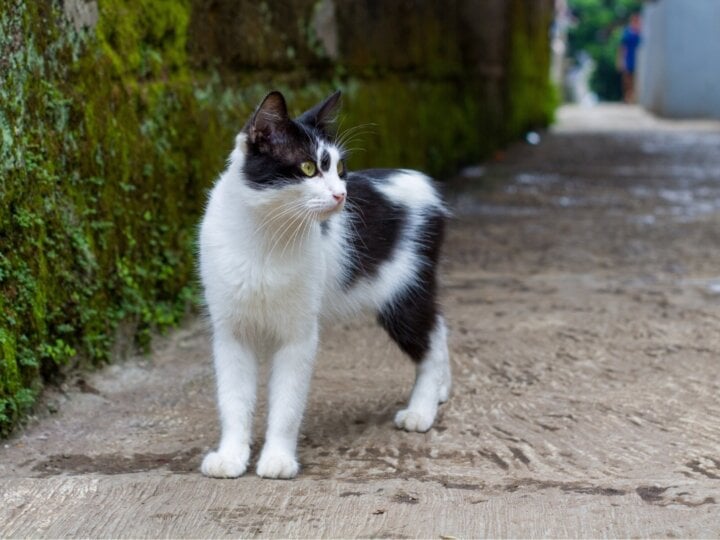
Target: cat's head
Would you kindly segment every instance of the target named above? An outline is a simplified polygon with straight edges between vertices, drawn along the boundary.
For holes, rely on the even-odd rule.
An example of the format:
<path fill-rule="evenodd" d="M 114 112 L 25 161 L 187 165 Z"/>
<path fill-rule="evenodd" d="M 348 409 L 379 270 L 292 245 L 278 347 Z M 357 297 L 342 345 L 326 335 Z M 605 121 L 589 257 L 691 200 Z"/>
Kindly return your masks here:
<path fill-rule="evenodd" d="M 268 207 L 284 205 L 294 208 L 293 213 L 301 213 L 319 220 L 326 219 L 343 208 L 346 196 L 344 152 L 333 141 L 330 131 L 341 93 L 336 92 L 295 119 L 289 117 L 285 100 L 281 92 L 273 91 L 265 97 L 243 129 L 244 156 L 243 171 L 246 183 L 256 192 L 253 197 L 263 201 L 263 205 Z"/>

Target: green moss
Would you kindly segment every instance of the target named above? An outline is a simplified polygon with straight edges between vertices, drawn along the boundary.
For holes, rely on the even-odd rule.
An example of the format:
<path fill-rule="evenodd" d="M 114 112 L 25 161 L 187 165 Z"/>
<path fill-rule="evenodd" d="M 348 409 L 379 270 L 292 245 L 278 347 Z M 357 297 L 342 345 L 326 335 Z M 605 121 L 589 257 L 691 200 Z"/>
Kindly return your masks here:
<path fill-rule="evenodd" d="M 417 80 L 395 77 L 389 77 L 376 81 L 348 81 L 345 85 L 345 107 L 340 117 L 342 130 L 349 127 L 354 131 L 348 146 L 352 150 L 351 164 L 354 168 L 367 167 L 413 167 L 438 176 L 453 172 L 460 165 L 477 160 L 489 153 L 493 146 L 487 135 L 489 126 L 492 122 L 491 113 L 482 107 L 480 89 L 469 85 L 462 88 L 442 82 Z"/>
<path fill-rule="evenodd" d="M 6 434 L 33 402 L 43 378 L 53 377 L 62 366 L 107 361 L 118 322 L 135 321 L 139 345 L 147 343 L 152 329 L 161 329 L 177 322 L 192 299 L 194 226 L 210 176 L 198 170 L 194 157 L 200 141 L 217 156 L 226 136 L 222 129 L 211 130 L 219 139 L 213 139 L 195 129 L 196 122 L 217 123 L 219 116 L 197 107 L 193 87 L 188 81 L 185 37 L 189 15 L 189 2 L 130 1 L 101 3 L 101 18 L 96 32 L 77 34 L 63 18 L 59 5 L 4 0 L 0 14 L 0 66 L 8 75 L 0 89 L 1 162 L 0 223 L 0 434 Z"/>
<path fill-rule="evenodd" d="M 507 120 L 505 126 L 505 136 L 509 141 L 529 130 L 546 126 L 552 121 L 555 108 L 558 104 L 558 93 L 549 80 L 550 60 L 549 28 L 552 14 L 549 9 L 543 10 L 541 5 L 530 6 L 522 0 L 512 0 L 509 6 L 510 14 L 510 25 L 507 63 L 508 67 L 506 101 Z"/>
<path fill-rule="evenodd" d="M 125 0 L 112 2 L 100 2 L 100 17 L 96 32 L 101 51 L 109 58 L 116 72 L 128 82 L 147 79 L 184 71 L 187 63 L 186 44 L 190 12 L 190 0 Z"/>

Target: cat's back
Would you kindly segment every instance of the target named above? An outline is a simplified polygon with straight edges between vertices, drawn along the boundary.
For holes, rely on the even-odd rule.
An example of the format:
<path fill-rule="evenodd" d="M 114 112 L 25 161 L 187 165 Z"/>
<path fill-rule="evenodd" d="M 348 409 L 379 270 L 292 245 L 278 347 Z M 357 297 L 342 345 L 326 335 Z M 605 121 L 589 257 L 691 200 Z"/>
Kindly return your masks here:
<path fill-rule="evenodd" d="M 362 273 L 370 273 L 383 262 L 387 261 L 398 249 L 423 240 L 426 235 L 432 235 L 434 229 L 441 228 L 447 214 L 440 194 L 432 179 L 417 171 L 402 169 L 368 169 L 349 174 L 347 179 L 348 199 L 347 210 L 353 229 L 351 235 L 354 239 L 353 248 Z"/>
<path fill-rule="evenodd" d="M 347 201 L 344 213 L 345 245 L 341 283 L 342 294 L 336 303 L 357 306 L 380 308 L 392 298 L 415 284 L 430 267 L 434 271 L 438 261 L 447 213 L 442 198 L 433 180 L 420 172 L 403 169 L 369 169 L 349 173 L 347 177 Z"/>
<path fill-rule="evenodd" d="M 384 197 L 391 205 L 408 207 L 417 210 L 435 209 L 445 214 L 443 201 L 436 183 L 433 179 L 421 172 L 407 169 L 376 168 L 350 172 L 347 177 L 348 201 L 351 202 L 355 199 L 361 202 L 362 198 L 367 195 Z"/>

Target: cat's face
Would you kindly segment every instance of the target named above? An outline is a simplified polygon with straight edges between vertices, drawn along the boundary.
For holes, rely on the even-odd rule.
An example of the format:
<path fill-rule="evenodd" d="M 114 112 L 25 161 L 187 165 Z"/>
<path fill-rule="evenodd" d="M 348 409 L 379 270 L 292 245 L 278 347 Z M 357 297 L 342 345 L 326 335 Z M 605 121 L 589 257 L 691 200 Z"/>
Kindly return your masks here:
<path fill-rule="evenodd" d="M 255 195 L 265 211 L 285 211 L 290 215 L 302 215 L 309 219 L 324 220 L 344 207 L 346 195 L 344 155 L 342 149 L 333 142 L 328 133 L 332 118 L 339 101 L 340 93 L 336 93 L 295 119 L 289 118 L 284 97 L 278 92 L 271 92 L 262 102 L 242 131 L 246 136 L 246 148 L 243 169 L 248 185 L 256 191 Z"/>

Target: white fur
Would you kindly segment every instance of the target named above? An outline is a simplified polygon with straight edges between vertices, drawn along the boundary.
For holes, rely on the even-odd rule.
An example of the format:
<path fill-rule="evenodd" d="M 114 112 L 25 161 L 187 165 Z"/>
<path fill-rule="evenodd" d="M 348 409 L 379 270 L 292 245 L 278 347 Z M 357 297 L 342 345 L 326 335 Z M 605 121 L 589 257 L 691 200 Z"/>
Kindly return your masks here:
<path fill-rule="evenodd" d="M 398 173 L 389 178 L 387 182 L 379 185 L 380 190 L 391 200 L 401 202 L 410 207 L 417 212 L 421 212 L 428 207 L 437 207 L 440 203 L 437 192 L 432 185 L 429 178 L 415 171 L 405 170 L 400 170 Z"/>
<path fill-rule="evenodd" d="M 213 330 L 213 350 L 222 433 L 218 449 L 205 457 L 201 468 L 204 475 L 215 477 L 238 477 L 246 471 L 249 457 L 259 361 L 272 358 L 272 371 L 269 386 L 269 415 L 265 442 L 257 466 L 257 475 L 272 478 L 291 478 L 297 474 L 296 443 L 307 397 L 318 341 L 320 315 L 350 314 L 364 308 L 377 310 L 414 281 L 419 262 L 412 235 L 403 238 L 392 259 L 382 265 L 374 279 L 363 278 L 348 291 L 343 290 L 344 255 L 347 244 L 346 232 L 353 225 L 336 198 L 346 194 L 344 181 L 337 175 L 338 150 L 331 145 L 319 147 L 317 163 L 326 148 L 332 158 L 329 170 L 295 185 L 277 189 L 255 190 L 248 185 L 241 172 L 245 157 L 245 135 L 239 134 L 227 168 L 211 192 L 200 234 L 200 270 Z M 408 407 L 396 415 L 396 426 L 411 431 L 427 431 L 434 421 L 438 402 L 446 400 L 451 386 L 444 323 L 439 317 L 427 357 L 418 365 L 416 382 Z M 419 227 L 424 211 L 442 204 L 429 179 L 419 173 L 403 171 L 378 186 L 387 197 L 408 208 L 410 229 Z M 327 219 L 328 229 L 322 236 L 319 223 Z"/>
<path fill-rule="evenodd" d="M 396 427 L 410 431 L 424 432 L 429 430 L 433 423 L 437 412 L 438 404 L 448 400 L 451 385 L 447 343 L 447 332 L 443 318 L 439 317 L 438 322 L 431 335 L 430 351 L 416 369 L 416 380 L 407 409 L 399 410 L 395 417 Z"/>

